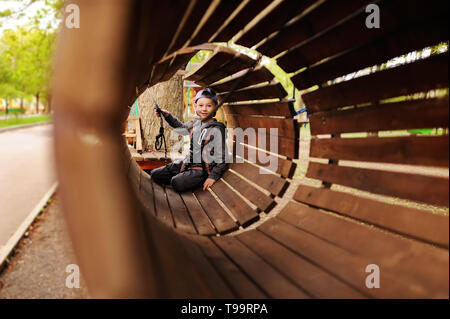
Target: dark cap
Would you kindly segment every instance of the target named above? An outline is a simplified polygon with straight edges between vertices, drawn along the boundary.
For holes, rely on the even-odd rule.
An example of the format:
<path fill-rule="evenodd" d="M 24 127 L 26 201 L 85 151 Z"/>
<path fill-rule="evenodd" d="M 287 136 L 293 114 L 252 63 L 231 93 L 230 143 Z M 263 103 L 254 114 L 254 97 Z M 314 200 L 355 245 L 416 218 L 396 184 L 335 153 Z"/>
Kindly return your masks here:
<path fill-rule="evenodd" d="M 195 102 L 197 102 L 198 99 L 203 98 L 207 98 L 211 99 L 215 102 L 216 106 L 218 103 L 218 99 L 216 94 L 213 90 L 209 88 L 204 88 L 206 89 L 201 90 L 196 94 L 195 98 Z"/>

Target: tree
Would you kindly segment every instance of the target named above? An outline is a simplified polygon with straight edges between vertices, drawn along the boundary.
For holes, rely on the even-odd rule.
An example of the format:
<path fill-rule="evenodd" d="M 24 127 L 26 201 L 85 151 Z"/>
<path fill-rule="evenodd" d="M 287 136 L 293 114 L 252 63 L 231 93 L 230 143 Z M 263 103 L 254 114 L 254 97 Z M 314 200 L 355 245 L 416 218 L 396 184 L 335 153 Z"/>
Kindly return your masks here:
<path fill-rule="evenodd" d="M 146 90 L 138 99 L 140 118 L 141 116 L 143 145 L 144 150 L 154 150 L 155 137 L 159 134 L 160 122 L 159 118 L 155 116 L 154 105 L 152 97 L 156 100 L 159 106 L 167 110 L 173 115 L 183 121 L 183 109 L 182 105 L 183 101 L 183 83 L 182 76 L 175 74 L 170 80 L 156 84 L 156 85 Z M 177 140 L 172 140 L 172 129 L 164 122 L 166 140 L 168 155 L 172 146 L 177 143 Z M 164 152 L 163 148 L 159 151 Z"/>
<path fill-rule="evenodd" d="M 0 11 L 0 26 L 6 21 L 10 19 L 19 19 L 26 16 L 28 19 L 26 24 L 13 30 L 5 30 L 1 36 L 0 41 L 0 97 L 8 99 L 20 97 L 21 101 L 21 108 L 23 105 L 23 99 L 31 96 L 36 99 L 36 110 L 38 111 L 39 101 L 44 101 L 47 105 L 47 111 L 50 111 L 50 88 L 48 84 L 51 74 L 52 58 L 56 36 L 57 26 L 61 22 L 62 12 L 63 0 L 25 0 L 20 2 L 11 0 L 21 5 L 14 10 L 8 9 Z M 42 4 L 37 11 L 31 15 L 26 12 L 29 7 L 36 3 Z M 42 21 L 50 21 L 44 26 Z"/>
<path fill-rule="evenodd" d="M 55 31 L 43 30 L 29 26 L 21 27 L 16 30 L 5 30 L 0 41 L 0 77 L 2 77 L 2 87 L 0 94 L 3 97 L 15 98 L 16 97 L 24 98 L 33 95 L 36 99 L 36 107 L 38 107 L 40 98 L 47 102 L 50 94 L 50 90 L 48 85 L 51 73 L 52 57 L 55 40 Z"/>

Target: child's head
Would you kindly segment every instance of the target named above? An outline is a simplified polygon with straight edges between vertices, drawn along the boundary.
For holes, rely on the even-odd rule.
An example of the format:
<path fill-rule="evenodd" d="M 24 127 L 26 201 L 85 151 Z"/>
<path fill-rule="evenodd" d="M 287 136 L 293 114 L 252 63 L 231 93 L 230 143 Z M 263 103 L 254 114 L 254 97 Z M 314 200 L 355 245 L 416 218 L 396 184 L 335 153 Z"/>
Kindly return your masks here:
<path fill-rule="evenodd" d="M 216 116 L 215 115 L 215 109 L 218 103 L 218 99 L 214 91 L 208 88 L 201 90 L 196 94 L 195 98 L 194 109 L 197 114 L 202 120 L 207 117 L 213 112 L 212 117 Z"/>

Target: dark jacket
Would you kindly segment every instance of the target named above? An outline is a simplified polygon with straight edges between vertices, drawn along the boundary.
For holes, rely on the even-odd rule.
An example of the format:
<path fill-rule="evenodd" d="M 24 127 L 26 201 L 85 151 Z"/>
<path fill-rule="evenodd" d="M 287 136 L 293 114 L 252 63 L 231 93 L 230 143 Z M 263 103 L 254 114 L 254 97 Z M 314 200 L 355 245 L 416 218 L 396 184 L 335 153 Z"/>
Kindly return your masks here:
<path fill-rule="evenodd" d="M 230 165 L 226 161 L 228 153 L 226 142 L 226 126 L 222 123 L 213 118 L 212 120 L 206 123 L 201 123 L 201 119 L 195 119 L 186 123 L 182 122 L 170 113 L 165 119 L 167 123 L 182 135 L 190 134 L 190 150 L 188 155 L 184 158 L 180 172 L 182 172 L 190 166 L 201 166 L 206 172 L 209 178 L 216 180 L 220 179 Z"/>

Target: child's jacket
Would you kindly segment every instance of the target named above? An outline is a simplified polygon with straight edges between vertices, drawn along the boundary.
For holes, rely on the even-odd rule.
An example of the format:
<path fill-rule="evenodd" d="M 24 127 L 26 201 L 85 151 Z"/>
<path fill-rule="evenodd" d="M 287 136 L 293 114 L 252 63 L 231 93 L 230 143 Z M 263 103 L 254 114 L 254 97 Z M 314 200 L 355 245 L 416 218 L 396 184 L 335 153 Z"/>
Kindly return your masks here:
<path fill-rule="evenodd" d="M 214 119 L 206 123 L 202 124 L 200 119 L 195 119 L 186 123 L 180 121 L 170 113 L 165 119 L 170 126 L 176 129 L 181 128 L 178 132 L 182 135 L 190 134 L 190 149 L 189 154 L 183 160 L 180 172 L 184 171 L 190 167 L 199 166 L 207 173 L 209 178 L 216 180 L 220 179 L 230 165 L 226 161 L 228 152 L 226 142 L 226 126 L 222 123 Z"/>

